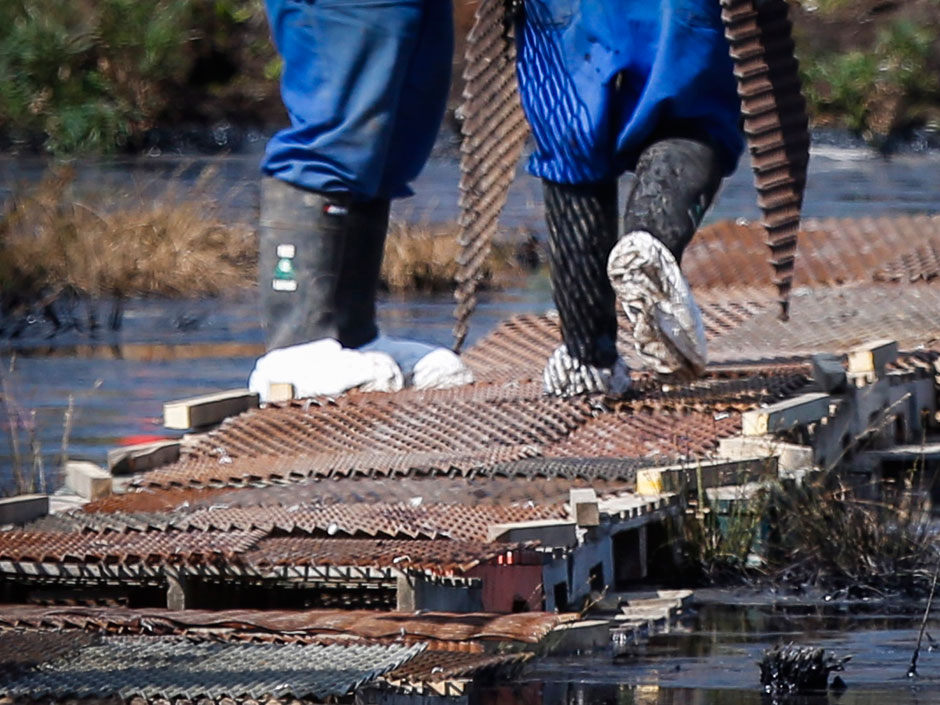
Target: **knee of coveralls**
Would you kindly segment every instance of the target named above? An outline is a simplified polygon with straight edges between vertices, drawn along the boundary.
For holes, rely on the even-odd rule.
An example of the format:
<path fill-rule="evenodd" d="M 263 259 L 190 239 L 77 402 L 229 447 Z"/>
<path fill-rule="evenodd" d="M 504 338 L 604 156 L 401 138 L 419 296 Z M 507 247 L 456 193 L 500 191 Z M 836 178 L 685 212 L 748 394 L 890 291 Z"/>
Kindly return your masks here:
<path fill-rule="evenodd" d="M 725 173 L 732 171 L 743 146 L 738 129 L 739 105 L 732 67 L 717 5 L 706 0 L 664 0 L 654 3 L 619 0 L 573 4 L 571 0 L 528 0 L 525 17 L 517 33 L 520 94 L 538 147 L 529 162 L 530 173 L 559 183 L 580 184 L 611 178 L 634 168 L 645 146 L 668 125 L 694 126 L 698 137 L 717 146 Z"/>
<path fill-rule="evenodd" d="M 279 0 L 266 0 L 266 7 L 275 42 L 284 62 L 281 84 L 281 95 L 292 124 L 269 140 L 262 166 L 263 172 L 307 189 L 323 192 L 347 192 L 364 199 L 387 195 L 381 191 L 398 111 L 403 99 L 403 86 L 421 37 L 426 6 L 439 0 Z"/>

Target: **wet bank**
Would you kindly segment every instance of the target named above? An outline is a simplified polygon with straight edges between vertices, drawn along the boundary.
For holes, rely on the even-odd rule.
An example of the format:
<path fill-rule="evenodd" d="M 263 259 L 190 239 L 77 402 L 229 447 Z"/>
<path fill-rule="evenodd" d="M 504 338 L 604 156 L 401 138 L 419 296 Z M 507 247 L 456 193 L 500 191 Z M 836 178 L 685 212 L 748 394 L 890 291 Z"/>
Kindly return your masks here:
<path fill-rule="evenodd" d="M 0 412 L 0 488 L 9 487 L 14 454 L 9 438 L 17 432 L 20 462 L 33 467 L 37 456 L 52 486 L 65 443 L 69 457 L 103 463 L 108 449 L 125 442 L 167 435 L 160 423 L 163 401 L 243 386 L 262 344 L 253 292 L 232 299 L 131 301 L 125 306 L 121 331 L 89 330 L 78 325 L 56 333 L 50 322 L 36 317 L 19 326 L 5 325 L 0 345 L 0 363 L 10 391 L 8 407 Z M 940 212 L 940 196 L 934 175 L 940 171 L 940 154 L 933 151 L 903 153 L 885 161 L 870 150 L 838 140 L 820 140 L 813 151 L 805 209 L 806 217 L 856 217 Z M 257 152 L 227 157 L 201 158 L 166 156 L 75 162 L 77 191 L 106 191 L 136 199 L 163 192 L 169 184 L 194 185 L 207 167 L 217 171 L 209 197 L 220 203 L 231 222 L 252 222 L 257 208 Z M 445 345 L 451 343 L 452 303 L 448 295 L 429 297 L 382 297 L 379 321 L 387 334 L 418 338 Z M 458 168 L 453 156 L 445 153 L 432 160 L 415 184 L 415 197 L 395 203 L 395 217 L 413 223 L 451 221 L 456 215 Z M 551 309 L 550 290 L 544 272 L 523 280 L 512 290 L 485 293 L 471 326 L 471 344 L 509 315 Z M 529 231 L 543 238 L 541 191 L 538 181 L 520 173 L 512 188 L 503 221 L 507 228 Z M 751 173 L 746 162 L 726 182 L 707 220 L 758 218 Z M 43 160 L 0 158 L 0 197 L 8 197 L 18 183 L 38 181 L 47 166 Z M 106 321 L 111 305 L 101 301 L 98 320 Z M 78 309 L 74 318 L 78 323 L 88 318 Z"/>

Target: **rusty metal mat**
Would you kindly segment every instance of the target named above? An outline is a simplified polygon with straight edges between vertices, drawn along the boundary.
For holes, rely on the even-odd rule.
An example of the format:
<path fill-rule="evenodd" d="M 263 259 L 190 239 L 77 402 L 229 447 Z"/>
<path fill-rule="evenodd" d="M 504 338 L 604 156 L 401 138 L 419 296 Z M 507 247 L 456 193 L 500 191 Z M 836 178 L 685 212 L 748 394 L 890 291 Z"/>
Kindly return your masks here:
<path fill-rule="evenodd" d="M 400 668 L 383 677 L 388 681 L 415 683 L 439 682 L 447 680 L 455 680 L 472 679 L 483 675 L 492 676 L 509 677 L 534 656 L 532 652 L 523 652 L 507 654 L 487 654 L 432 650 L 428 649 Z"/>
<path fill-rule="evenodd" d="M 692 459 L 712 457 L 717 449 L 719 439 L 738 434 L 741 424 L 740 412 L 732 412 L 675 414 L 664 412 L 655 414 L 608 414 L 572 434 L 563 442 L 552 448 L 552 454 L 556 456 L 582 457 L 588 453 L 610 457 L 644 458 L 646 467 Z"/>
<path fill-rule="evenodd" d="M 291 635 L 345 635 L 370 639 L 433 640 L 443 642 L 499 641 L 538 643 L 559 625 L 577 621 L 579 615 L 538 612 L 508 614 L 427 612 L 418 613 L 384 612 L 361 610 L 194 610 L 176 611 L 153 608 L 45 607 L 2 605 L 0 609 L 0 629 L 82 630 L 91 633 L 177 635 L 193 638 L 215 638 L 222 634 L 263 635 L 286 639 Z"/>
<path fill-rule="evenodd" d="M 521 504 L 468 506 L 457 504 L 425 503 L 413 501 L 406 503 L 338 503 L 323 505 L 293 503 L 282 505 L 269 504 L 241 507 L 226 507 L 215 504 L 205 508 L 185 507 L 171 513 L 142 514 L 87 512 L 36 523 L 28 528 L 34 533 L 51 528 L 102 534 L 107 538 L 113 532 L 248 532 L 295 534 L 323 536 L 446 539 L 470 541 L 485 540 L 489 526 L 502 523 L 565 518 L 563 504 Z"/>
<path fill-rule="evenodd" d="M 352 395 L 332 404 L 261 409 L 244 414 L 202 438 L 177 463 L 140 476 L 134 485 L 146 489 L 239 486 L 305 481 L 314 478 L 349 481 L 355 478 L 456 477 L 580 478 L 630 482 L 637 468 L 712 452 L 720 438 L 737 431 L 736 421 L 715 422 L 716 414 L 734 419 L 740 411 L 798 393 L 808 384 L 805 361 L 786 368 L 735 372 L 731 366 L 695 383 L 667 388 L 639 377 L 636 392 L 621 401 L 561 400 L 532 396 L 531 385 L 516 391 L 524 396 L 515 400 L 502 397 L 512 384 L 479 384 L 466 390 L 469 401 L 460 402 L 456 389 L 441 397 L 432 392 L 409 395 L 398 405 L 394 395 Z M 150 503 L 136 499 L 107 500 L 97 507 L 151 509 L 173 502 L 159 495 Z M 448 500 L 432 488 L 414 496 L 434 503 Z M 405 444 L 406 438 L 413 451 L 390 452 L 389 443 Z M 418 417 L 424 430 L 409 439 Z M 566 463 L 546 463 L 558 458 L 577 459 Z M 347 439 L 343 427 L 355 428 Z M 494 386 L 499 395 L 485 393 Z M 424 453 L 415 449 L 425 443 Z"/>
<path fill-rule="evenodd" d="M 881 339 L 894 339 L 902 350 L 915 350 L 922 347 L 933 347 L 940 336 L 940 287 L 856 284 L 845 286 L 810 290 L 798 289 L 793 292 L 791 318 L 788 323 L 783 323 L 767 312 L 755 316 L 720 338 L 719 344 L 712 347 L 711 359 L 716 361 L 766 358 L 770 356 L 806 356 L 818 352 L 842 353 L 855 346 Z"/>
<path fill-rule="evenodd" d="M 350 694 L 358 687 L 402 666 L 426 648 L 424 644 L 263 644 L 193 643 L 181 638 L 122 637 L 103 637 L 99 643 L 86 646 L 73 654 L 48 660 L 37 668 L 26 668 L 0 684 L 0 693 L 16 698 L 40 699 L 141 697 L 147 700 L 202 699 L 334 698 Z"/>
<path fill-rule="evenodd" d="M 27 528 L 32 531 L 63 531 L 106 530 L 113 522 L 113 530 L 148 530 L 169 522 L 166 511 L 187 512 L 210 508 L 351 504 L 458 504 L 470 506 L 556 505 L 566 502 L 571 488 L 592 487 L 601 496 L 632 488 L 632 465 L 639 461 L 608 459 L 564 459 L 545 472 L 539 461 L 531 462 L 532 467 L 490 468 L 489 473 L 467 477 L 414 477 L 314 479 L 292 485 L 270 485 L 263 487 L 181 490 L 154 489 L 138 492 L 113 495 L 85 506 L 83 511 L 52 514 L 34 521 Z M 108 513 L 118 514 L 109 520 Z"/>
<path fill-rule="evenodd" d="M 535 388 L 506 390 L 504 385 L 481 385 L 466 389 L 462 396 L 457 389 L 443 393 L 350 395 L 328 404 L 271 408 L 249 412 L 227 422 L 217 431 L 200 438 L 177 463 L 141 476 L 134 484 L 141 487 L 199 487 L 301 480 L 307 477 L 384 476 L 424 474 L 465 474 L 469 470 L 537 455 L 541 446 L 561 438 L 593 416 L 592 406 L 586 400 L 568 401 L 542 397 Z"/>
<path fill-rule="evenodd" d="M 286 537 L 271 537 L 259 541 L 255 548 L 238 557 L 238 564 L 257 571 L 284 566 L 297 567 L 369 567 L 421 571 L 444 577 L 461 575 L 479 565 L 497 561 L 501 564 L 542 564 L 540 555 L 516 543 L 487 543 L 485 538 L 479 541 L 426 540 L 340 539 L 290 536 Z"/>
<path fill-rule="evenodd" d="M 243 531 L 187 533 L 183 532 L 119 533 L 67 533 L 8 531 L 0 533 L 0 561 L 43 563 L 161 564 L 166 563 L 194 564 L 230 559 L 254 546 L 264 535 L 264 531 Z"/>
<path fill-rule="evenodd" d="M 800 256 L 795 269 L 794 286 L 835 286 L 847 283 L 870 283 L 876 281 L 910 282 L 933 279 L 939 270 L 936 254 L 940 246 L 940 216 L 916 215 L 887 217 L 806 219 L 799 232 Z M 761 300 L 773 295 L 767 285 L 774 270 L 767 260 L 764 229 L 757 223 L 722 221 L 699 230 L 683 256 L 682 269 L 694 291 L 738 289 L 761 291 Z"/>

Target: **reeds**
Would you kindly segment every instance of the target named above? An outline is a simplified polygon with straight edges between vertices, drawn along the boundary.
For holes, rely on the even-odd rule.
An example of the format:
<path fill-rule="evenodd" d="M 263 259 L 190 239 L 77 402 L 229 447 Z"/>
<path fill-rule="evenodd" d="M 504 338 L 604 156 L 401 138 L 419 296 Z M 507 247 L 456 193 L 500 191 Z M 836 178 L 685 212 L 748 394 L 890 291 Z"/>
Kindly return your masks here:
<path fill-rule="evenodd" d="M 397 293 L 411 292 L 430 293 L 452 291 L 456 285 L 457 257 L 460 249 L 457 243 L 458 227 L 455 223 L 433 225 L 426 223 L 413 224 L 398 220 L 392 220 L 386 243 L 381 277 L 386 290 Z M 506 285 L 513 277 L 522 275 L 530 267 L 517 252 L 513 246 L 496 243 L 489 260 L 482 287 L 498 288 Z M 527 243 L 526 236 L 519 235 L 523 249 Z"/>
<path fill-rule="evenodd" d="M 123 299 L 140 296 L 212 296 L 253 281 L 256 250 L 253 230 L 245 225 L 224 223 L 206 189 L 212 174 L 208 171 L 184 197 L 181 186 L 171 185 L 155 197 L 113 200 L 104 193 L 82 198 L 74 195 L 72 169 L 57 168 L 32 190 L 14 195 L 0 221 L 0 303 L 6 312 L 26 306 L 46 306 L 63 297 Z"/>
<path fill-rule="evenodd" d="M 193 186 L 174 179 L 154 196 L 140 192 L 118 197 L 105 193 L 78 194 L 72 168 L 55 168 L 37 185 L 19 189 L 0 216 L 0 317 L 39 311 L 55 321 L 58 303 L 74 309 L 75 303 L 103 299 L 117 302 L 134 297 L 202 297 L 219 295 L 254 286 L 256 280 L 257 240 L 254 224 L 228 222 L 221 210 L 232 194 L 220 196 L 213 186 L 214 170 L 206 170 Z M 382 282 L 388 291 L 432 293 L 453 290 L 458 247 L 456 224 L 391 222 L 382 270 Z M 531 267 L 531 262 L 523 262 L 509 245 L 495 246 L 485 286 L 498 286 Z"/>

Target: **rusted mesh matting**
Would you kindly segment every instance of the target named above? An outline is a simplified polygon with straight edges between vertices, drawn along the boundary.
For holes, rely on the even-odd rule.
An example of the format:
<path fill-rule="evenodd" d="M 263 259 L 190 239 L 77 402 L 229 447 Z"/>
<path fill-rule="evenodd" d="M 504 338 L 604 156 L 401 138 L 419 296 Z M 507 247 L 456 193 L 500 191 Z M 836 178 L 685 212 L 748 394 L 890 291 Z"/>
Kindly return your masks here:
<path fill-rule="evenodd" d="M 912 216 L 808 219 L 803 222 L 799 236 L 801 256 L 796 265 L 794 286 L 832 286 L 854 282 L 897 281 L 901 282 L 930 281 L 939 273 L 937 255 L 940 250 L 940 216 L 916 215 Z M 682 268 L 691 286 L 698 292 L 706 290 L 762 290 L 764 302 L 773 296 L 766 286 L 774 270 L 766 258 L 765 231 L 759 224 L 722 221 L 702 228 L 696 235 L 684 254 Z M 721 299 L 736 301 L 742 297 L 723 293 Z"/>
<path fill-rule="evenodd" d="M 395 395 L 351 395 L 335 403 L 305 408 L 301 405 L 255 410 L 230 420 L 198 441 L 178 462 L 135 478 L 137 488 L 188 488 L 294 482 L 315 478 L 378 478 L 408 476 L 555 478 L 559 477 L 631 482 L 637 467 L 702 456 L 715 450 L 719 437 L 736 433 L 739 416 L 733 398 L 743 390 L 703 397 L 704 390 L 696 388 L 684 406 L 680 394 L 664 397 L 659 391 L 623 404 L 616 412 L 596 400 L 520 399 L 489 403 L 457 402 L 452 392 L 443 404 L 433 391 L 397 403 Z M 755 398 L 779 398 L 764 378 L 754 377 Z M 415 427 L 421 430 L 412 437 L 405 435 Z M 563 458 L 568 461 L 548 463 L 544 460 Z M 441 500 L 432 490 L 430 501 Z M 469 388 L 468 397 L 479 393 Z M 397 443 L 406 446 L 396 452 Z"/>
<path fill-rule="evenodd" d="M 108 538 L 114 533 L 184 532 L 188 535 L 203 532 L 260 532 L 259 537 L 279 533 L 317 536 L 446 539 L 469 541 L 486 540 L 488 527 L 495 524 L 565 518 L 567 514 L 562 503 L 537 505 L 526 503 L 501 506 L 473 506 L 438 503 L 358 503 L 322 505 L 295 503 L 279 505 L 270 504 L 242 507 L 213 506 L 201 508 L 180 506 L 170 513 L 83 512 L 61 517 L 52 517 L 35 522 L 27 528 L 32 536 L 45 531 L 51 545 L 66 531 L 102 534 Z M 0 551 L 14 533 L 0 534 Z"/>
<path fill-rule="evenodd" d="M 287 634 L 320 635 L 341 634 L 371 639 L 424 640 L 463 642 L 474 640 L 493 640 L 538 643 L 555 627 L 579 619 L 578 614 L 559 614 L 536 612 L 511 614 L 426 612 L 422 613 L 380 612 L 361 610 L 194 610 L 176 611 L 154 608 L 46 607 L 10 605 L 0 611 L 0 628 L 12 629 L 39 628 L 86 631 L 91 633 L 173 635 L 205 637 L 226 633 L 286 636 Z M 79 646 L 94 639 L 87 637 L 84 642 L 73 632 L 71 643 L 66 639 L 58 640 Z M 57 641 L 55 635 L 47 635 L 50 646 Z M 13 639 L 2 642 L 12 646 Z"/>
<path fill-rule="evenodd" d="M 855 345 L 886 338 L 896 340 L 902 349 L 930 348 L 940 336 L 940 287 L 909 283 L 933 278 L 930 248 L 940 249 L 940 216 L 810 221 L 804 225 L 804 244 L 789 323 L 778 321 L 774 291 L 752 285 L 767 280 L 762 228 L 723 222 L 700 232 L 683 261 L 702 309 L 708 337 L 710 364 L 704 377 L 691 383 L 667 384 L 645 372 L 633 354 L 627 325 L 621 325 L 619 347 L 634 371 L 634 391 L 622 400 L 543 398 L 540 378 L 545 361 L 561 340 L 556 314 L 517 316 L 503 323 L 464 355 L 478 382 L 468 387 L 435 392 L 409 390 L 395 394 L 350 394 L 335 400 L 309 400 L 247 412 L 186 445 L 180 461 L 135 478 L 135 489 L 195 490 L 328 480 L 347 482 L 330 493 L 304 489 L 310 502 L 374 501 L 392 504 L 417 498 L 447 503 L 464 489 L 460 482 L 434 489 L 403 484 L 397 491 L 415 493 L 406 499 L 380 483 L 354 484 L 364 479 L 420 478 L 541 478 L 547 482 L 527 486 L 535 504 L 556 502 L 564 493 L 564 480 L 630 484 L 637 467 L 712 456 L 721 438 L 738 432 L 741 412 L 803 392 L 811 382 L 808 356 L 817 352 L 843 353 Z M 105 500 L 110 511 L 151 511 L 178 505 L 159 493 L 145 498 Z M 485 501 L 455 503 L 496 505 L 517 500 L 506 484 L 472 488 Z M 932 374 L 933 360 L 913 367 Z"/>

